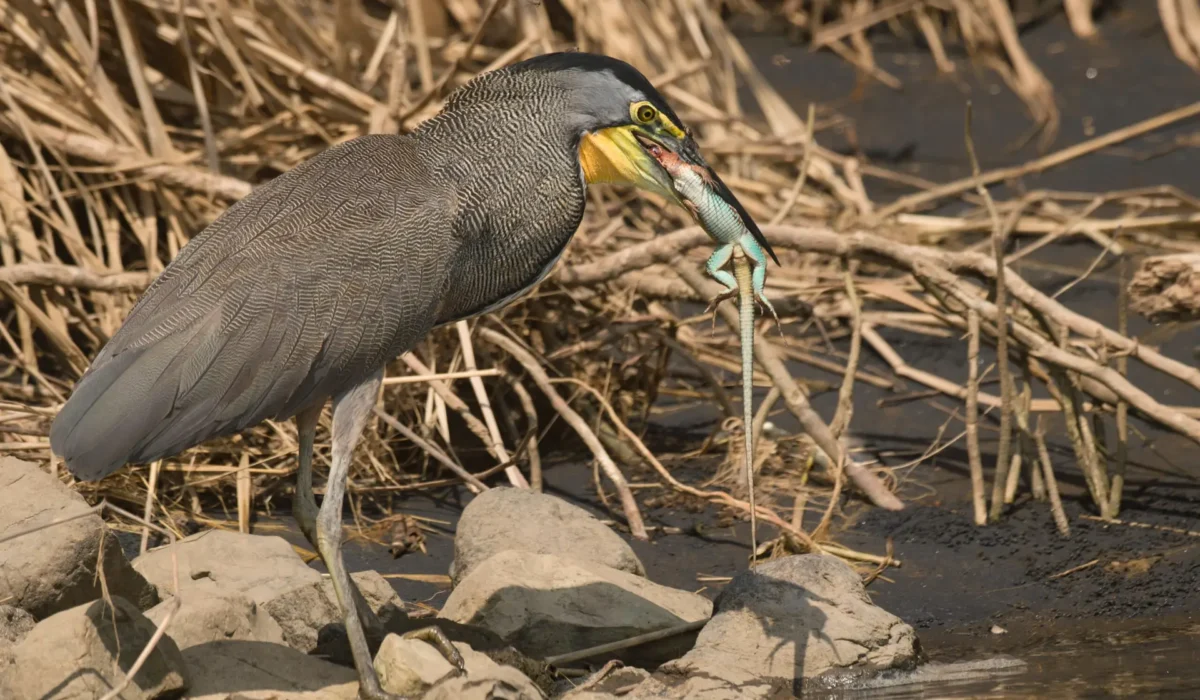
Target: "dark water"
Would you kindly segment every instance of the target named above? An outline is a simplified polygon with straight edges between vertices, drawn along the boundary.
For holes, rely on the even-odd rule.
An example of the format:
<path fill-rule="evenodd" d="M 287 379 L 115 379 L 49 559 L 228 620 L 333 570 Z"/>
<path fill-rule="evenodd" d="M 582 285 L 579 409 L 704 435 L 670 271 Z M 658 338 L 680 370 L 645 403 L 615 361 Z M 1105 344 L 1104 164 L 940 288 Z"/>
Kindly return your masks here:
<path fill-rule="evenodd" d="M 1028 640 L 1008 654 L 958 662 L 932 661 L 913 672 L 884 674 L 864 680 L 847 682 L 843 688 L 806 688 L 804 697 L 825 698 L 994 698 L 998 699 L 1131 697 L 1146 698 L 1200 698 L 1200 674 L 1194 669 L 1200 644 L 1200 625 L 1167 620 L 1164 625 L 1088 630 L 1083 637 L 1070 636 Z"/>
<path fill-rule="evenodd" d="M 876 63 L 902 81 L 904 89 L 896 91 L 870 80 L 858 91 L 854 67 L 830 52 L 813 53 L 770 31 L 753 30 L 741 35 L 761 72 L 801 116 L 811 101 L 849 119 L 847 125 L 818 134 L 823 146 L 939 183 L 971 175 L 964 149 L 964 112 L 967 99 L 973 103 L 973 135 L 983 170 L 1020 164 L 1040 155 L 1037 142 L 1023 143 L 1033 125 L 1023 104 L 995 72 L 974 67 L 948 47 L 959 68 L 953 76 L 939 76 L 927 50 L 882 31 L 872 36 Z M 1200 77 L 1173 55 L 1165 39 L 1154 2 L 1128 1 L 1105 4 L 1117 6 L 1099 22 L 1100 38 L 1095 44 L 1075 39 L 1061 16 L 1023 30 L 1020 38 L 1028 54 L 1054 86 L 1062 120 L 1057 139 L 1048 150 L 1059 149 L 1200 100 Z M 1195 148 L 1169 149 L 1177 137 L 1200 130 L 1194 121 L 1182 122 L 1021 180 L 1021 188 L 1097 192 L 1170 183 L 1194 195 L 1199 190 Z M 874 200 L 884 202 L 911 190 L 893 190 L 879 180 L 865 182 Z M 1010 197 L 1015 192 L 1002 184 L 992 191 L 999 197 Z"/>

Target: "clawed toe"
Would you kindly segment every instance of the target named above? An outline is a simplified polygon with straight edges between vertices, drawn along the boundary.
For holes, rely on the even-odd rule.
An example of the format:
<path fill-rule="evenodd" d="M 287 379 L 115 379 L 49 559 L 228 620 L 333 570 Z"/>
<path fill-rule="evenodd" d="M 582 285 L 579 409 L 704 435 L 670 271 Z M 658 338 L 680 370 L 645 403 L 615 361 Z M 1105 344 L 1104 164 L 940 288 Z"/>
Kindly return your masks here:
<path fill-rule="evenodd" d="M 785 345 L 787 344 L 787 338 L 782 329 L 782 325 L 779 317 L 771 302 L 763 295 L 760 292 L 757 296 L 760 307 L 760 316 L 763 305 L 769 311 L 775 322 L 775 324 Z"/>
<path fill-rule="evenodd" d="M 705 311 L 706 314 L 715 312 L 720 303 L 731 298 L 735 297 L 737 293 L 737 289 L 732 289 L 723 292 L 713 297 Z"/>

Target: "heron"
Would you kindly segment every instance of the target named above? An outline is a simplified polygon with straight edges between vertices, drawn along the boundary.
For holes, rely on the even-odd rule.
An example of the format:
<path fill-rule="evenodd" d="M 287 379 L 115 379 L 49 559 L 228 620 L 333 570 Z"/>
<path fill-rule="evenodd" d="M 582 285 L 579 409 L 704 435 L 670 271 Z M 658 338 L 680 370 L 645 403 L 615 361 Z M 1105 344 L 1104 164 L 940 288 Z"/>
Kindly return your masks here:
<path fill-rule="evenodd" d="M 299 447 L 294 516 L 330 573 L 364 699 L 399 700 L 381 688 L 366 639 L 380 624 L 349 576 L 341 552 L 344 495 L 354 449 L 378 399 L 386 363 L 413 348 L 434 328 L 493 311 L 521 296 L 549 274 L 583 219 L 589 184 L 628 184 L 682 205 L 669 177 L 647 149 L 665 149 L 708 173 L 717 190 L 744 215 L 743 209 L 702 156 L 691 133 L 652 83 L 632 65 L 612 57 L 582 52 L 545 54 L 477 76 L 449 96 L 441 111 L 408 134 L 368 134 L 334 146 L 253 190 L 195 236 L 147 288 L 119 329 L 101 349 L 54 420 L 50 435 L 52 449 L 79 480 L 96 481 L 126 465 L 170 457 L 212 438 L 238 433 L 268 419 L 296 421 Z M 324 497 L 319 508 L 313 492 L 312 461 L 317 421 L 327 403 L 332 403 L 331 460 Z M 439 635 L 442 651 L 459 663 L 456 653 Z"/>

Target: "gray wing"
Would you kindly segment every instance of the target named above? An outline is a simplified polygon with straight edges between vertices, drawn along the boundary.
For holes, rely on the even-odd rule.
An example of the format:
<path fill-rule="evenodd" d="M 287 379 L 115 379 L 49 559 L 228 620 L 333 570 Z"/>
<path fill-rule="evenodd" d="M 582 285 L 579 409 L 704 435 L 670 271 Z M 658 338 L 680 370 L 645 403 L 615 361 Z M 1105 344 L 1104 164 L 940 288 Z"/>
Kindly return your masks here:
<path fill-rule="evenodd" d="M 149 461 L 177 453 L 210 438 L 240 431 L 270 417 L 284 418 L 358 383 L 391 358 L 415 344 L 433 325 L 457 242 L 452 232 L 452 192 L 438 191 L 407 138 L 375 135 L 337 146 L 254 191 L 195 238 L 149 288 L 120 329 L 98 355 L 51 428 L 51 445 L 78 478 L 98 479 L 129 462 Z"/>

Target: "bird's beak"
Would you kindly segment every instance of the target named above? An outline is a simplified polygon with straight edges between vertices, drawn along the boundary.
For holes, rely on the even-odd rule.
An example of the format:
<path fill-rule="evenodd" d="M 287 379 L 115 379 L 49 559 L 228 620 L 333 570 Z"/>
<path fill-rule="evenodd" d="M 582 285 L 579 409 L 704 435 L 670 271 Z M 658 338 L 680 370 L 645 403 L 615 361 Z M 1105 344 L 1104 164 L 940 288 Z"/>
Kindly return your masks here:
<path fill-rule="evenodd" d="M 748 230 L 778 265 L 778 258 L 751 217 L 734 195 L 700 153 L 697 145 L 691 135 L 676 128 L 677 136 L 662 130 L 652 133 L 635 125 L 626 125 L 606 129 L 585 135 L 580 146 L 581 165 L 587 183 L 608 183 L 632 185 L 661 195 L 679 205 L 686 207 L 686 203 L 674 187 L 672 178 L 660 161 L 664 155 L 675 155 L 687 165 L 700 172 L 715 194 L 725 201 L 740 217 Z"/>
<path fill-rule="evenodd" d="M 679 202 L 679 196 L 674 190 L 670 176 L 647 150 L 643 142 L 651 137 L 638 127 L 631 125 L 612 127 L 584 135 L 580 147 L 580 160 L 586 181 L 590 184 L 605 183 L 631 185 L 661 195 L 674 202 Z"/>

